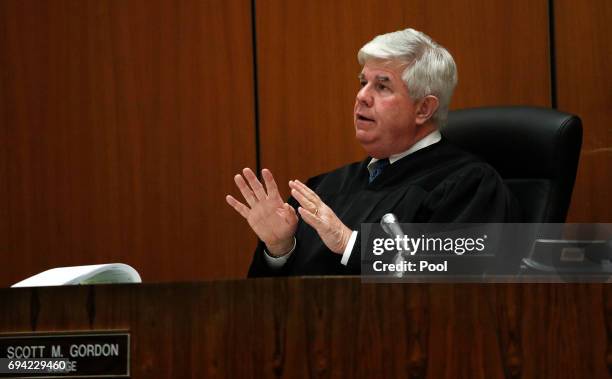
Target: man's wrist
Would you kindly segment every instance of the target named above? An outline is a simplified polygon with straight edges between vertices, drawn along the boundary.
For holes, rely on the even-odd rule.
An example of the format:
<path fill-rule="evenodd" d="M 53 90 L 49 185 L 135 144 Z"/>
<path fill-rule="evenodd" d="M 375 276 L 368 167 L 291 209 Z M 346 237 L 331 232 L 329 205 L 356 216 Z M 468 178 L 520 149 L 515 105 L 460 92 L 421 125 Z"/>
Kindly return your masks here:
<path fill-rule="evenodd" d="M 266 249 L 269 255 L 273 257 L 281 257 L 287 254 L 292 251 L 295 244 L 295 237 L 292 237 L 280 243 L 272 245 L 273 244 L 266 244 Z"/>
<path fill-rule="evenodd" d="M 334 250 L 334 253 L 339 254 L 343 254 L 344 250 L 345 251 L 349 241 L 352 234 L 352 231 L 345 226 L 343 224 L 343 227 L 340 233 L 340 242 L 339 246 L 335 252 Z"/>

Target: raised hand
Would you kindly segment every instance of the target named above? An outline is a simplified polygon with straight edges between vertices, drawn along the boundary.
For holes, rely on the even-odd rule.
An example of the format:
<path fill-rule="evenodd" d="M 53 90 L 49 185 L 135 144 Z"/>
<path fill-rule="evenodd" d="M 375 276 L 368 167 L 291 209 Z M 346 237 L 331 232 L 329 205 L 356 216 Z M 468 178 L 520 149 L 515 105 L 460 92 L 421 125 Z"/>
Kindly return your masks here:
<path fill-rule="evenodd" d="M 302 205 L 297 209 L 304 221 L 316 230 L 318 234 L 326 246 L 333 252 L 339 254 L 343 253 L 349 241 L 352 231 L 342 223 L 333 211 L 322 201 L 318 195 L 304 184 L 297 180 L 289 181 L 292 196 Z"/>
<path fill-rule="evenodd" d="M 234 179 L 248 206 L 240 202 L 230 195 L 225 196 L 227 203 L 235 209 L 240 215 L 246 219 L 252 229 L 266 245 L 269 253 L 275 256 L 280 256 L 289 252 L 293 246 L 294 236 L 298 221 L 297 215 L 293 207 L 283 201 L 279 194 L 277 186 L 272 174 L 268 169 L 263 169 L 262 174 L 265 184 L 265 188 L 250 168 L 244 168 L 243 175 L 237 174 Z"/>

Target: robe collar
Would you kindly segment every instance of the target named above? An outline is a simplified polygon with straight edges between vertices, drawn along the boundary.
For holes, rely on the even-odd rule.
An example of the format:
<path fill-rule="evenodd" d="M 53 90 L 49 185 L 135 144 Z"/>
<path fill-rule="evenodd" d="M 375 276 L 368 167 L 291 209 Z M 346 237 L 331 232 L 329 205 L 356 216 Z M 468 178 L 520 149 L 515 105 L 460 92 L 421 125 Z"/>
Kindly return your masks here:
<path fill-rule="evenodd" d="M 434 144 L 440 141 L 442 137 L 439 130 L 434 130 L 434 131 L 415 143 L 407 150 L 398 154 L 391 155 L 389 159 L 390 165 L 405 157 L 419 150 Z M 371 173 L 373 169 L 373 165 L 378 159 L 372 157 L 367 166 L 368 171 Z"/>

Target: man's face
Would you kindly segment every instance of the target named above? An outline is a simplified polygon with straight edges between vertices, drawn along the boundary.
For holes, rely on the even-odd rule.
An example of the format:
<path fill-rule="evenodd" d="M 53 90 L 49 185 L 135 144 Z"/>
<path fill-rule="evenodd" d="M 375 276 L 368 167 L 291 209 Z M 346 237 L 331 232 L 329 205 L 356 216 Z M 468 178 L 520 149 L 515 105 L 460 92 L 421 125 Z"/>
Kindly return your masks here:
<path fill-rule="evenodd" d="M 400 77 L 405 66 L 393 61 L 367 61 L 359 75 L 361 88 L 357 94 L 354 110 L 354 122 L 357 139 L 369 155 L 376 158 L 384 158 L 405 151 L 416 142 L 416 105 L 409 95 L 407 86 Z"/>

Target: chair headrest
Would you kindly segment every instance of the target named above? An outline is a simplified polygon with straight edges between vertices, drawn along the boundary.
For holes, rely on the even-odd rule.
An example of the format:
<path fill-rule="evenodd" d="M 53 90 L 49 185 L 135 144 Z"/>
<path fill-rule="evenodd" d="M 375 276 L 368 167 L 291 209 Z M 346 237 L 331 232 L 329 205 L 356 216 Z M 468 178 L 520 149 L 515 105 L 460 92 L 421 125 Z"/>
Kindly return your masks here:
<path fill-rule="evenodd" d="M 516 106 L 514 107 L 490 107 L 466 109 L 449 112 L 448 125 L 442 129 L 442 134 L 452 142 L 466 150 L 480 156 L 491 164 L 503 178 L 560 178 L 571 172 L 575 175 L 582 138 L 581 120 L 576 116 L 546 108 Z"/>

